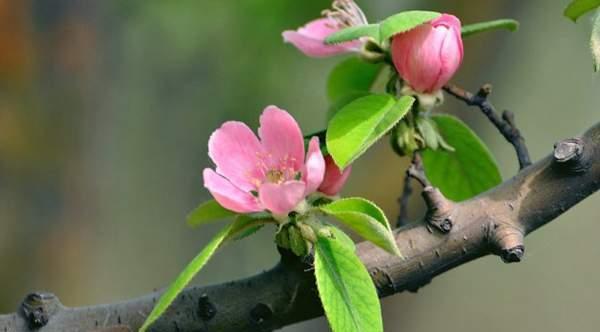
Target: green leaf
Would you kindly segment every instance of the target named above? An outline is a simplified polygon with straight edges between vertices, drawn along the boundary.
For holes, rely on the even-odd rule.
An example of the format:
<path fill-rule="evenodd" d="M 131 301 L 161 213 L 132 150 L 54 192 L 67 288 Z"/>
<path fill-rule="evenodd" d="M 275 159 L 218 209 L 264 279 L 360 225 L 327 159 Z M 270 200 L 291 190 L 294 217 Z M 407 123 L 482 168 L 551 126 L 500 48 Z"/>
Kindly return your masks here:
<path fill-rule="evenodd" d="M 456 201 L 466 200 L 499 184 L 502 179 L 497 165 L 494 158 L 489 150 L 476 134 L 461 121 L 453 116 L 445 115 L 437 115 L 432 117 L 442 135 L 450 146 L 454 148 L 455 152 L 450 152 L 439 149 L 435 151 L 428 149 L 423 152 L 423 162 L 426 174 L 431 183 L 442 191 L 446 197 Z"/>
<path fill-rule="evenodd" d="M 327 95 L 331 103 L 334 103 L 348 95 L 352 94 L 369 92 L 382 69 L 383 64 L 374 64 L 368 63 L 356 57 L 350 57 L 336 65 L 328 77 L 327 86 Z"/>
<path fill-rule="evenodd" d="M 321 211 L 338 219 L 359 235 L 390 253 L 401 257 L 401 254 L 397 246 L 389 223 L 385 215 L 381 209 L 373 203 L 362 198 L 344 198 L 320 207 Z"/>
<path fill-rule="evenodd" d="M 209 243 L 189 264 L 163 294 L 139 331 L 143 332 L 162 315 L 177 296 L 187 285 L 206 263 L 228 236 L 233 226 L 233 222 L 232 224 L 220 231 Z"/>
<path fill-rule="evenodd" d="M 320 298 L 326 315 L 333 332 L 383 332 L 383 327 L 380 303 L 375 288 L 367 270 L 354 251 L 339 241 L 333 239 L 320 237 L 317 242 L 315 248 L 315 274 Z"/>
<path fill-rule="evenodd" d="M 414 97 L 404 96 L 397 100 L 389 95 L 368 95 L 351 102 L 338 111 L 329 124 L 326 138 L 328 151 L 341 169 L 345 168 L 360 156 L 392 128 L 398 121 L 402 119 L 411 108 L 414 101 Z"/>
<path fill-rule="evenodd" d="M 343 29 L 336 32 L 332 34 L 325 38 L 325 44 L 336 44 L 350 41 L 358 39 L 362 37 L 368 37 L 372 38 L 376 41 L 379 41 L 379 24 L 368 24 L 366 25 L 354 26 Z"/>
<path fill-rule="evenodd" d="M 202 250 L 184 269 L 163 294 L 142 326 L 139 331 L 144 332 L 152 324 L 167 310 L 170 305 L 189 283 L 194 277 L 203 267 L 221 245 L 227 240 L 246 229 L 250 225 L 258 220 L 251 218 L 236 218 L 235 221 L 220 231 Z"/>
<path fill-rule="evenodd" d="M 362 92 L 356 92 L 347 94 L 336 101 L 332 103 L 328 109 L 327 116 L 327 120 L 330 121 L 334 117 L 337 112 L 343 108 L 348 104 L 356 99 L 370 95 L 369 92 L 364 91 Z"/>
<path fill-rule="evenodd" d="M 380 23 L 380 36 L 382 43 L 388 40 L 396 34 L 408 31 L 420 25 L 438 18 L 441 14 L 437 12 L 429 11 L 405 11 L 387 18 Z"/>
<path fill-rule="evenodd" d="M 232 211 L 226 209 L 222 207 L 219 203 L 214 200 L 210 200 L 201 204 L 196 208 L 186 217 L 187 223 L 190 227 L 198 227 L 198 226 L 218 221 L 232 217 L 236 215 L 236 213 Z"/>
<path fill-rule="evenodd" d="M 519 27 L 519 22 L 515 20 L 511 19 L 498 19 L 500 20 L 495 20 L 466 25 L 462 27 L 461 33 L 463 38 L 476 34 L 489 31 L 501 29 L 507 30 L 513 32 L 517 31 Z"/>
<path fill-rule="evenodd" d="M 576 0 L 571 2 L 565 10 L 564 13 L 565 16 L 576 22 L 578 18 L 600 6 L 600 0 Z"/>
<path fill-rule="evenodd" d="M 228 235 L 227 240 L 240 240 L 254 234 L 259 230 L 265 225 L 271 223 L 276 224 L 275 220 L 272 219 L 269 214 L 263 213 L 256 213 L 254 214 L 242 215 L 238 215 L 230 232 L 230 235 Z"/>
<path fill-rule="evenodd" d="M 337 239 L 339 242 L 353 251 L 355 250 L 356 246 L 353 240 L 342 230 L 334 225 L 330 224 L 327 224 L 332 233 L 334 239 Z"/>
<path fill-rule="evenodd" d="M 423 138 L 427 147 L 437 151 L 438 146 L 439 146 L 437 130 L 436 129 L 429 118 L 425 116 L 419 116 L 416 121 L 419 132 Z"/>

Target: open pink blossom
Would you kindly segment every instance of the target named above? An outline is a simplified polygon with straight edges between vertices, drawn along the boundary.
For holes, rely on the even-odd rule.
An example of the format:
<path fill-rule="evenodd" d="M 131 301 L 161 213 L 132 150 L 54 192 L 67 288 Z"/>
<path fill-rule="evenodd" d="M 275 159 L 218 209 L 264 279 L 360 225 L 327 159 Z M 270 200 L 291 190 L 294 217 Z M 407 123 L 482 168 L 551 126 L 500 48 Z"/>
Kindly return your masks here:
<path fill-rule="evenodd" d="M 309 143 L 308 152 L 305 157 L 304 139 L 298 124 L 293 117 L 285 111 L 273 106 L 268 106 L 260 117 L 259 139 L 245 123 L 233 121 L 226 122 L 212 134 L 209 140 L 209 156 L 216 165 L 216 170 L 208 168 L 203 171 L 204 184 L 219 204 L 228 209 L 240 213 L 249 213 L 267 210 L 277 215 L 285 215 L 294 210 L 307 196 L 316 191 L 323 181 L 325 169 L 325 161 L 319 147 L 318 137 L 313 137 Z"/>
<path fill-rule="evenodd" d="M 463 59 L 463 45 L 461 35 L 461 22 L 456 16 L 444 14 L 438 18 L 428 23 L 423 24 L 409 31 L 398 34 L 392 38 L 391 49 L 392 58 L 395 66 L 400 75 L 416 92 L 429 93 L 437 91 L 447 83 L 458 69 Z"/>
<path fill-rule="evenodd" d="M 287 30 L 282 33 L 285 42 L 293 44 L 296 48 L 309 57 L 325 57 L 352 52 L 358 51 L 363 43 L 356 41 L 348 42 L 332 45 L 325 44 L 325 38 L 340 29 L 338 23 L 334 20 L 330 18 L 321 18 L 312 21 L 297 30 Z"/>
<path fill-rule="evenodd" d="M 324 179 L 322 183 L 318 189 L 318 191 L 326 195 L 330 196 L 334 196 L 338 194 L 341 190 L 350 175 L 351 171 L 351 166 L 346 167 L 343 171 L 338 168 L 333 159 L 330 155 L 325 157 L 325 174 Z"/>

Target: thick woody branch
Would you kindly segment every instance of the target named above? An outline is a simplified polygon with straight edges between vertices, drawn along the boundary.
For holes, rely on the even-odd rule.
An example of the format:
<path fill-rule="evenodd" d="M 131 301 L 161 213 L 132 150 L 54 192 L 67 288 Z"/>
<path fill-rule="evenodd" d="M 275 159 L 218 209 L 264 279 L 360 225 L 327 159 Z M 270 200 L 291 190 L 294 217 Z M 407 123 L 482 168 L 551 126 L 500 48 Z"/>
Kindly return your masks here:
<path fill-rule="evenodd" d="M 558 143 L 552 154 L 522 171 L 514 177 L 495 188 L 467 201 L 453 204 L 447 215 L 454 223 L 449 233 L 434 232 L 426 221 L 412 223 L 396 231 L 396 241 L 406 259 L 394 257 L 368 243 L 362 243 L 357 246 L 357 252 L 370 272 L 381 297 L 408 290 L 415 290 L 436 276 L 455 267 L 488 254 L 498 254 L 507 262 L 519 261 L 523 254 L 523 237 L 554 219 L 600 188 L 600 123 L 579 138 L 566 140 Z M 162 318 L 150 329 L 163 332 L 178 331 L 268 331 L 323 315 L 311 270 L 296 259 L 283 253 L 281 262 L 272 269 L 249 278 L 212 286 L 187 288 L 176 300 Z M 0 332 L 42 331 L 47 332 L 80 331 L 112 332 L 121 331 L 137 331 L 161 293 L 156 292 L 140 298 L 117 304 L 77 308 L 65 308 L 54 296 L 47 294 L 35 294 L 28 296 L 16 313 L 0 316 Z"/>
<path fill-rule="evenodd" d="M 477 106 L 501 133 L 509 143 L 513 145 L 516 151 L 520 167 L 522 169 L 530 165 L 531 161 L 525 141 L 517 127 L 514 118 L 514 114 L 509 111 L 503 111 L 501 118 L 488 98 L 492 91 L 492 85 L 486 84 L 481 87 L 477 94 L 473 94 L 457 86 L 449 84 L 443 88 L 446 92 L 460 100 L 464 101 L 468 106 Z"/>

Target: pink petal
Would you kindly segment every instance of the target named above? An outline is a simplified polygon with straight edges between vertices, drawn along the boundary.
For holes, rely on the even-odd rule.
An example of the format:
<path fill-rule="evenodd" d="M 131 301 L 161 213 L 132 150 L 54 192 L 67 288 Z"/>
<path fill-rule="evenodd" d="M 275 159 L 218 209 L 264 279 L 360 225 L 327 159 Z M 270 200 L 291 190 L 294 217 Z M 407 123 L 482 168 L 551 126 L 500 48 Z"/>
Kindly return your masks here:
<path fill-rule="evenodd" d="M 314 57 L 325 57 L 355 51 L 360 48 L 361 42 L 359 41 L 348 42 L 334 45 L 328 45 L 324 43 L 325 38 L 338 30 L 336 21 L 327 18 L 321 18 L 310 22 L 296 31 L 290 30 L 284 31 L 282 35 L 285 41 L 292 44 L 307 56 Z"/>
<path fill-rule="evenodd" d="M 319 141 L 319 137 L 313 137 L 310 141 L 307 156 L 304 173 L 305 177 L 306 187 L 306 196 L 316 191 L 321 184 L 323 180 L 325 173 L 325 161 L 320 149 Z"/>
<path fill-rule="evenodd" d="M 208 189 L 219 204 L 225 208 L 238 213 L 247 213 L 263 211 L 256 198 L 249 193 L 241 190 L 234 185 L 222 176 L 218 174 L 210 168 L 206 168 L 203 172 L 204 186 Z"/>
<path fill-rule="evenodd" d="M 306 187 L 305 183 L 298 181 L 288 181 L 281 184 L 267 183 L 262 184 L 259 189 L 259 198 L 263 206 L 274 214 L 282 215 L 286 215 L 290 212 L 304 199 L 305 195 L 304 195 Z"/>
<path fill-rule="evenodd" d="M 333 160 L 331 156 L 328 155 L 325 159 L 326 168 L 324 180 L 318 190 L 318 191 L 330 196 L 334 196 L 338 194 L 341 190 L 350 175 L 352 167 L 348 166 L 343 172 L 339 169 Z"/>
<path fill-rule="evenodd" d="M 274 106 L 270 106 L 265 109 L 260 118 L 260 127 L 258 131 L 262 145 L 269 157 L 267 161 L 268 165 L 271 169 L 292 168 L 293 172 L 301 170 L 304 163 L 304 139 L 298 123 L 289 113 Z"/>
<path fill-rule="evenodd" d="M 225 123 L 210 136 L 209 143 L 209 156 L 217 166 L 216 171 L 228 179 L 239 188 L 247 192 L 256 189 L 256 186 L 264 176 L 261 170 L 258 156 L 264 154 L 261 145 L 256 136 L 244 123 L 231 121 Z"/>

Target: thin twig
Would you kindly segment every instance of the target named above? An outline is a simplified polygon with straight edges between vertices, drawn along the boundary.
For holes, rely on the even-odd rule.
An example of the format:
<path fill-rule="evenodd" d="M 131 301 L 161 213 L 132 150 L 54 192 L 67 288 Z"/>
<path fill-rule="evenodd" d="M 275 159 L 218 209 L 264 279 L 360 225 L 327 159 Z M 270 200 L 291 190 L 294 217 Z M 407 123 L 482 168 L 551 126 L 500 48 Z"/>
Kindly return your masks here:
<path fill-rule="evenodd" d="M 397 227 L 401 227 L 409 223 L 408 217 L 408 213 L 409 199 L 413 192 L 412 187 L 412 178 L 410 174 L 408 168 L 405 173 L 402 195 L 398 200 L 400 207 L 399 215 L 397 221 Z M 411 161 L 411 167 L 415 163 L 415 159 L 417 154 L 415 153 Z"/>
<path fill-rule="evenodd" d="M 432 186 L 425 173 L 421 157 L 419 153 L 415 153 L 413 159 L 412 163 L 407 172 L 408 176 L 418 181 L 424 188 Z"/>
<path fill-rule="evenodd" d="M 473 94 L 457 86 L 448 84 L 443 88 L 446 92 L 460 100 L 464 101 L 468 106 L 477 106 L 496 127 L 509 143 L 513 145 L 516 151 L 519 163 L 520 170 L 532 164 L 531 163 L 529 153 L 523 137 L 515 124 L 514 115 L 512 112 L 504 111 L 501 116 L 497 113 L 493 105 L 489 102 L 488 97 L 492 90 L 491 84 L 486 84 L 481 87 L 477 94 Z"/>
<path fill-rule="evenodd" d="M 409 172 L 405 172 L 402 195 L 398 200 L 400 207 L 399 215 L 397 221 L 397 227 L 401 227 L 409 223 L 408 216 L 408 209 L 410 196 L 412 195 L 413 189 L 412 191 L 411 181 L 412 179 L 408 173 Z"/>

